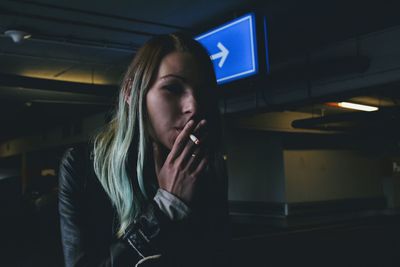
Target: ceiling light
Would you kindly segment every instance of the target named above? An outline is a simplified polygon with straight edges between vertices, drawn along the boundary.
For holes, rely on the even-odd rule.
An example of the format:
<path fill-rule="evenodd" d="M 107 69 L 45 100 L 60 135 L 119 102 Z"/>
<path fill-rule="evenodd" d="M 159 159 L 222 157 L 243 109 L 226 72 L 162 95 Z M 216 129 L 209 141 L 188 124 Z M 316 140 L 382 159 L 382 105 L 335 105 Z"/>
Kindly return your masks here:
<path fill-rule="evenodd" d="M 357 110 L 370 112 L 373 111 L 377 111 L 378 109 L 378 107 L 366 105 L 359 104 L 348 102 L 338 102 L 336 105 L 342 108 Z"/>
<path fill-rule="evenodd" d="M 11 38 L 14 42 L 15 43 L 21 43 L 25 40 L 30 38 L 31 36 L 32 35 L 28 33 L 23 31 L 17 30 L 8 30 L 4 32 L 5 36 L 7 36 Z"/>

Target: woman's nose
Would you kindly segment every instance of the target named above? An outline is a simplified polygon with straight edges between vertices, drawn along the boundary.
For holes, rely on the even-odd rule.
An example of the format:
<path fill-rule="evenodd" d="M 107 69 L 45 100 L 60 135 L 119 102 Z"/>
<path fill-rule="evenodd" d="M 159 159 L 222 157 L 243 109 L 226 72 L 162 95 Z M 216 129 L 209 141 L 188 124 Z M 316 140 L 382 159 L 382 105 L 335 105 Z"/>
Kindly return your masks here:
<path fill-rule="evenodd" d="M 183 109 L 183 113 L 189 113 L 194 116 L 197 115 L 199 107 L 198 104 L 197 98 L 193 93 L 189 93 L 184 96 L 182 101 Z"/>

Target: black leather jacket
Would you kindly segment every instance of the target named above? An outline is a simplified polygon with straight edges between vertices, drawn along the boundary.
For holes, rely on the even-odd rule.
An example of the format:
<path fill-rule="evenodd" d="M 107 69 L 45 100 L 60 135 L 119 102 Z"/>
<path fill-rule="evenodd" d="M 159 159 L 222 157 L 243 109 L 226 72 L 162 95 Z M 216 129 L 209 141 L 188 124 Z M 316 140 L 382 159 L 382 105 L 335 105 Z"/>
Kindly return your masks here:
<path fill-rule="evenodd" d="M 67 150 L 60 164 L 59 177 L 59 207 L 62 241 L 66 267 L 93 266 L 136 266 L 219 266 L 224 265 L 225 259 L 221 251 L 225 250 L 228 233 L 227 222 L 227 210 L 226 201 L 219 201 L 212 197 L 212 193 L 208 194 L 208 198 L 203 200 L 201 205 L 192 209 L 199 211 L 192 213 L 189 219 L 177 222 L 173 222 L 168 219 L 153 201 L 149 202 L 139 217 L 129 227 L 123 237 L 117 239 L 116 234 L 118 223 L 115 210 L 95 174 L 93 168 L 93 164 L 90 158 L 87 147 L 75 147 Z M 160 254 L 162 256 L 143 261 L 143 257 Z M 141 259 L 144 263 L 138 264 Z M 220 200 L 227 196 L 223 195 Z"/>

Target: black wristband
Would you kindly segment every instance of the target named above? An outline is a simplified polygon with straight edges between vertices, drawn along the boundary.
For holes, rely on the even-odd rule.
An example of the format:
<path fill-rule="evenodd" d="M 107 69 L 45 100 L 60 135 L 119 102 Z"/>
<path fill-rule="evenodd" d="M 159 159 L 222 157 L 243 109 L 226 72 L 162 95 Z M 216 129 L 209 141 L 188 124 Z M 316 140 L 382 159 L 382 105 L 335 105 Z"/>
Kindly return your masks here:
<path fill-rule="evenodd" d="M 153 255 L 160 254 L 159 244 L 161 236 L 161 226 L 164 220 L 158 213 L 154 203 L 149 203 L 144 213 L 139 216 L 128 228 L 126 232 L 123 237 L 123 240 L 126 240 L 133 249 L 142 257 Z"/>

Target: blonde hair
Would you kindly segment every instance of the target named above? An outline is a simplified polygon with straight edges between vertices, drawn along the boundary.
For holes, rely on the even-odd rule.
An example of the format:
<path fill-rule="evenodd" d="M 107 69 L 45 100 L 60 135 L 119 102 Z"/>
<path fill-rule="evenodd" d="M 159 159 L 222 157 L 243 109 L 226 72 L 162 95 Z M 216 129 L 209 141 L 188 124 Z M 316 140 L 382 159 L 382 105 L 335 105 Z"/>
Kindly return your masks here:
<path fill-rule="evenodd" d="M 175 51 L 182 52 L 187 52 L 193 55 L 199 64 L 209 87 L 204 89 L 210 112 L 206 116 L 209 126 L 215 131 L 209 136 L 214 136 L 212 147 L 216 161 L 222 160 L 221 155 L 215 156 L 220 150 L 221 137 L 220 124 L 220 117 L 217 103 L 215 75 L 208 54 L 202 46 L 191 38 L 180 34 L 170 34 L 155 37 L 149 40 L 136 54 L 124 77 L 119 94 L 118 104 L 113 117 L 109 124 L 94 138 L 94 145 L 93 152 L 95 173 L 116 210 L 120 223 L 117 235 L 121 236 L 143 208 L 149 196 L 148 188 L 151 178 L 145 178 L 146 169 L 153 168 L 151 156 L 152 149 L 147 128 L 148 119 L 145 99 L 148 91 L 156 77 L 161 60 L 168 54 Z M 131 165 L 135 166 L 137 170 L 132 170 Z M 130 96 L 129 105 L 127 102 L 128 96 Z"/>

